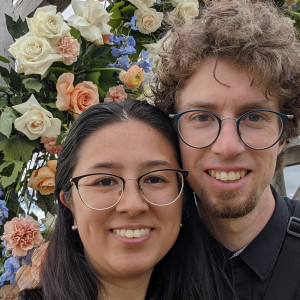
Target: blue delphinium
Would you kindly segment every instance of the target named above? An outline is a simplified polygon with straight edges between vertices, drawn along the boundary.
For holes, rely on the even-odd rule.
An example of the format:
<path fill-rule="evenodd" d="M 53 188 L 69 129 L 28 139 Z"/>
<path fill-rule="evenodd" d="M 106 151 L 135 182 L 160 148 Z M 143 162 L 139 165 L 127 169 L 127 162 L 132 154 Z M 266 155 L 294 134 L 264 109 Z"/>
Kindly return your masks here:
<path fill-rule="evenodd" d="M 14 284 L 15 280 L 16 273 L 20 267 L 20 263 L 18 258 L 14 257 L 9 257 L 5 262 L 3 268 L 4 268 L 3 272 L 0 277 L 0 286 L 1 286 L 6 282 L 4 281 L 8 281 L 11 283 L 9 284 Z"/>
<path fill-rule="evenodd" d="M 121 45 L 121 47 L 119 48 L 113 46 L 111 49 L 111 52 L 114 57 L 118 57 L 122 55 L 129 54 L 131 55 L 132 54 L 136 53 L 136 51 L 135 47 L 136 43 L 132 35 L 127 37 L 125 36 L 116 37 L 118 36 L 114 35 L 108 39 L 115 44 L 117 45 Z"/>
<path fill-rule="evenodd" d="M 130 63 L 128 55 L 124 55 L 117 58 L 116 63 L 112 63 L 108 64 L 108 67 L 119 68 L 123 69 L 123 70 L 127 71 L 130 67 L 131 66 Z"/>
<path fill-rule="evenodd" d="M 142 50 L 140 53 L 138 60 L 133 64 L 136 65 L 137 65 L 144 70 L 145 73 L 150 73 L 151 71 L 152 65 L 152 61 L 149 57 L 148 52 L 146 50 Z"/>
<path fill-rule="evenodd" d="M 130 29 L 136 31 L 139 30 L 135 25 L 136 20 L 137 16 L 135 15 L 131 18 L 130 22 L 124 24 L 125 28 L 126 26 L 130 26 L 132 28 Z"/>
<path fill-rule="evenodd" d="M 8 217 L 8 208 L 6 206 L 6 202 L 4 200 L 0 200 L 0 225 L 2 225 L 3 219 Z M 0 198 L 2 197 L 3 193 L 1 189 L 0 190 Z"/>

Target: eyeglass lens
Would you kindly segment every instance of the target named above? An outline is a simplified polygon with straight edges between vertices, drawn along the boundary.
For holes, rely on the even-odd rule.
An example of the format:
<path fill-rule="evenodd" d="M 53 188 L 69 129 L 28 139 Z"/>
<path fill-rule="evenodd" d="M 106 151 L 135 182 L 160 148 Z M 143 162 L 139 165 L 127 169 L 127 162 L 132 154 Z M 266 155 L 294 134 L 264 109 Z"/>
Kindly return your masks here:
<path fill-rule="evenodd" d="M 274 112 L 268 111 L 252 111 L 237 119 L 237 124 L 240 137 L 245 144 L 256 149 L 264 149 L 276 143 L 282 132 L 283 128 L 283 122 L 280 116 Z M 220 122 L 214 114 L 204 111 L 193 111 L 182 114 L 178 121 L 178 130 L 181 137 L 186 143 L 194 147 L 200 147 L 198 148 L 206 147 L 213 143 L 217 138 L 220 132 L 221 122 L 231 121 L 225 118 Z"/>
<path fill-rule="evenodd" d="M 103 174 L 94 174 L 87 176 L 81 178 L 78 183 L 78 191 L 82 201 L 91 208 L 98 209 L 106 209 L 112 207 L 119 201 L 123 194 L 124 188 L 122 179 L 114 175 L 101 173 Z M 183 175 L 179 172 L 172 170 L 160 170 L 162 171 L 157 171 L 146 174 L 139 178 L 139 191 L 146 201 L 159 206 L 167 205 L 178 199 L 183 187 Z M 125 185 L 129 184 L 127 178 Z"/>

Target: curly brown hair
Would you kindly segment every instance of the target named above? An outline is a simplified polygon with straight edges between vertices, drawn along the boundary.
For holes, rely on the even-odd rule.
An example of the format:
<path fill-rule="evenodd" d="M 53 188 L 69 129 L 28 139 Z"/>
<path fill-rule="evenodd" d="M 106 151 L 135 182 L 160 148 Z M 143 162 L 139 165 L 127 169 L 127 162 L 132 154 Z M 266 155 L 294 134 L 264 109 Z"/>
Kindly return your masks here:
<path fill-rule="evenodd" d="M 280 112 L 294 115 L 294 119 L 288 122 L 282 142 L 299 135 L 300 113 L 300 45 L 297 33 L 290 18 L 286 17 L 270 2 L 266 3 L 255 1 L 221 0 L 223 1 L 213 1 L 208 4 L 201 18 L 193 20 L 184 24 L 174 25 L 165 39 L 161 53 L 162 64 L 158 72 L 157 84 L 154 90 L 155 98 L 155 104 L 167 113 L 176 113 L 177 104 L 180 90 L 185 81 L 202 65 L 203 61 L 210 57 L 214 57 L 239 67 L 246 68 L 252 75 L 252 84 L 262 88 L 267 98 L 271 96 L 279 99 Z"/>

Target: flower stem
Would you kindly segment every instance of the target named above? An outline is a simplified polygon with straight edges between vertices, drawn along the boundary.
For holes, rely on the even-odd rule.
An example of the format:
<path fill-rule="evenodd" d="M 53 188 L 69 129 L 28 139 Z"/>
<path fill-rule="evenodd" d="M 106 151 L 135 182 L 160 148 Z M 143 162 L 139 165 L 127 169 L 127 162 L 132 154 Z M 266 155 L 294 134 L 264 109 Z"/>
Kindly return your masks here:
<path fill-rule="evenodd" d="M 86 70 L 81 71 L 76 74 L 90 73 L 100 71 L 125 71 L 124 69 L 120 68 L 112 68 L 107 67 L 103 68 L 97 68 Z"/>

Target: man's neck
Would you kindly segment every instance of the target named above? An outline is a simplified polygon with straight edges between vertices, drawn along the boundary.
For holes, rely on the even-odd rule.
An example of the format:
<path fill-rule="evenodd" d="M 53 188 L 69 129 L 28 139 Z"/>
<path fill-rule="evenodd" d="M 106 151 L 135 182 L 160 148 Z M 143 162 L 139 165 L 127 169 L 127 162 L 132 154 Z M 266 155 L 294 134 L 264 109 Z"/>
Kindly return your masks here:
<path fill-rule="evenodd" d="M 206 214 L 201 213 L 201 217 L 211 235 L 216 239 L 224 246 L 229 249 L 236 251 L 241 249 L 248 245 L 263 229 L 266 225 L 270 219 L 274 211 L 275 207 L 275 200 L 272 193 L 270 189 L 267 189 L 260 200 L 257 205 L 250 213 L 245 216 L 240 218 L 230 219 L 222 219 Z"/>

